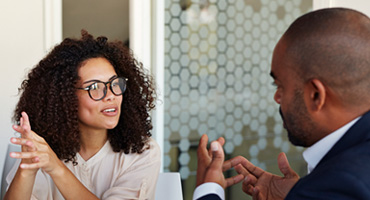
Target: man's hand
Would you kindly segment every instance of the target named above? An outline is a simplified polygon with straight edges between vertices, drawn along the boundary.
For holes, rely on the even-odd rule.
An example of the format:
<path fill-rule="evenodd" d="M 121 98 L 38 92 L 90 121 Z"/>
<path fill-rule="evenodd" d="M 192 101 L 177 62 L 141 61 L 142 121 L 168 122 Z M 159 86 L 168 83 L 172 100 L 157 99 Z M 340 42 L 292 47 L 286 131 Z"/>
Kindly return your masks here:
<path fill-rule="evenodd" d="M 243 174 L 240 174 L 230 178 L 225 179 L 223 172 L 231 168 L 232 167 L 223 166 L 224 162 L 224 152 L 221 146 L 226 142 L 222 137 L 217 140 L 212 142 L 210 149 L 207 149 L 208 137 L 207 135 L 203 135 L 200 140 L 197 153 L 198 160 L 197 177 L 197 186 L 207 182 L 213 182 L 218 184 L 224 188 L 228 187 L 242 181 L 244 177 Z"/>
<path fill-rule="evenodd" d="M 278 165 L 280 170 L 283 174 L 283 177 L 272 174 L 261 169 L 257 167 L 243 157 L 239 156 L 231 159 L 224 164 L 231 167 L 235 166 L 236 171 L 240 174 L 243 174 L 245 177 L 242 188 L 244 192 L 252 196 L 254 200 L 267 199 L 275 200 L 284 199 L 290 190 L 295 184 L 298 181 L 299 177 L 297 173 L 291 169 L 289 163 L 285 154 L 281 152 L 278 157 Z"/>

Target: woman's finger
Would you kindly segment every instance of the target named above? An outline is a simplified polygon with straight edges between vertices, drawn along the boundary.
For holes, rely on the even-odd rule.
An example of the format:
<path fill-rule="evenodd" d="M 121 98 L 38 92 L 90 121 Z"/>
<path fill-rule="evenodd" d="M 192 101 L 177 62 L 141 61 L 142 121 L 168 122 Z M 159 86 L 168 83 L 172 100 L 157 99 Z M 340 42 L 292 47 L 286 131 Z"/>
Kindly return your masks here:
<path fill-rule="evenodd" d="M 20 159 L 29 159 L 33 158 L 38 157 L 37 153 L 35 152 L 11 152 L 9 155 L 10 157 Z"/>
<path fill-rule="evenodd" d="M 31 148 L 34 148 L 35 145 L 34 144 L 31 140 L 26 139 L 22 138 L 13 138 L 15 137 L 11 138 L 11 143 L 18 145 L 22 145 L 27 146 Z"/>
<path fill-rule="evenodd" d="M 41 168 L 41 164 L 38 162 L 34 163 L 22 163 L 20 164 L 20 168 L 25 169 L 37 169 Z"/>
<path fill-rule="evenodd" d="M 31 128 L 30 125 L 29 118 L 26 112 L 23 111 L 21 114 L 23 120 L 21 121 L 23 122 L 22 125 L 25 125 L 29 127 L 30 128 Z"/>
<path fill-rule="evenodd" d="M 28 116 L 25 111 L 20 114 L 22 115 L 21 120 L 22 121 L 21 126 L 22 127 L 24 131 L 23 133 L 24 133 L 26 138 L 33 139 L 33 134 L 31 130 L 31 127 Z"/>
<path fill-rule="evenodd" d="M 14 137 L 10 139 L 11 143 L 18 145 L 21 145 L 22 147 L 26 147 L 25 151 L 37 151 L 37 149 L 35 143 L 31 140 L 23 138 L 14 138 Z"/>

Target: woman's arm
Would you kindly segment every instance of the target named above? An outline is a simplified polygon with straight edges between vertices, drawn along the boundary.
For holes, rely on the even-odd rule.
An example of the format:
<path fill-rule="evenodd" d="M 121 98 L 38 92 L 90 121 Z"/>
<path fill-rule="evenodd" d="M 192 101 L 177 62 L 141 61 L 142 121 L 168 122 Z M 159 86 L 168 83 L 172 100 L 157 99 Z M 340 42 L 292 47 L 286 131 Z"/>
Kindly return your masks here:
<path fill-rule="evenodd" d="M 12 127 L 17 131 L 22 134 L 22 138 L 12 138 L 11 141 L 13 144 L 22 145 L 22 152 L 13 152 L 9 155 L 14 158 L 23 159 L 14 178 L 6 194 L 4 199 L 30 199 L 37 171 L 40 168 L 49 175 L 65 199 L 98 199 L 94 194 L 89 191 L 59 159 L 44 139 L 31 130 L 29 120 L 27 114 L 23 111 L 21 119 L 21 125 Z"/>
<path fill-rule="evenodd" d="M 21 168 L 24 164 L 33 163 L 32 159 L 22 159 L 17 171 L 4 197 L 4 200 L 10 199 L 14 200 L 19 199 L 31 199 L 32 191 L 35 179 L 38 169 L 29 169 L 29 170 Z M 28 140 L 32 140 L 32 134 L 30 130 L 29 120 L 24 121 L 24 117 L 20 117 L 20 126 L 13 125 L 13 129 L 21 134 L 21 138 L 11 138 L 11 143 L 21 145 L 22 147 L 21 149 L 22 153 L 27 153 L 35 151 L 35 147 L 32 142 L 27 142 Z M 12 157 L 16 157 L 18 153 L 13 152 L 9 154 Z"/>
<path fill-rule="evenodd" d="M 32 194 L 32 191 L 36 175 L 36 174 L 31 173 L 27 170 L 26 170 L 19 168 L 18 169 L 4 197 L 4 200 L 15 200 L 20 199 L 18 200 L 30 199 Z"/>

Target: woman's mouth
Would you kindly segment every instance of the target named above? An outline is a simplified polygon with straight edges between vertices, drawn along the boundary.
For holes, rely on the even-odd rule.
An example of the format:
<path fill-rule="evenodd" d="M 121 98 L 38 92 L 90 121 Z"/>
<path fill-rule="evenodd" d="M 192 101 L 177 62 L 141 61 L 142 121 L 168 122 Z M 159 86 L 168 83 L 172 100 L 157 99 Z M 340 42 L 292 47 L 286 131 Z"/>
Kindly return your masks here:
<path fill-rule="evenodd" d="M 105 116 L 116 116 L 118 113 L 118 108 L 116 107 L 109 107 L 111 108 L 106 108 L 101 111 Z"/>
<path fill-rule="evenodd" d="M 110 112 L 116 112 L 116 109 L 114 108 L 111 108 L 103 110 L 103 112 L 109 113 Z"/>

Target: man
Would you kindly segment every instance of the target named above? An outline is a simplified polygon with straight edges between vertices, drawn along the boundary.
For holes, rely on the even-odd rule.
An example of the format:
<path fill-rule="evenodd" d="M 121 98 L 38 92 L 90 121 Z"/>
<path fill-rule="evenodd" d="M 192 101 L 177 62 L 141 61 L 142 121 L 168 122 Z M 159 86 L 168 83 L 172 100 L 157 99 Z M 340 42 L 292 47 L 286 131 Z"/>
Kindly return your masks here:
<path fill-rule="evenodd" d="M 271 74 L 277 87 L 274 99 L 280 106 L 280 112 L 290 141 L 295 145 L 306 147 L 303 156 L 308 165 L 308 175 L 300 179 L 296 173 L 291 169 L 285 155 L 281 153 L 278 157 L 278 165 L 284 176 L 282 177 L 269 173 L 255 166 L 243 157 L 237 157 L 223 163 L 222 139 L 212 142 L 209 152 L 205 146 L 208 140 L 206 136 L 202 136 L 198 151 L 198 173 L 197 188 L 194 195 L 194 199 L 206 199 L 213 194 L 213 199 L 223 199 L 223 189 L 240 181 L 241 175 L 245 176 L 242 187 L 243 191 L 257 199 L 370 199 L 370 58 L 370 19 L 361 13 L 353 10 L 341 8 L 332 8 L 311 12 L 297 19 L 288 29 L 279 41 L 274 50 L 271 69 Z M 234 166 L 239 175 L 228 179 L 224 178 L 222 171 Z M 205 185 L 211 185 L 222 190 L 220 195 L 215 189 L 209 195 L 201 189 Z"/>

